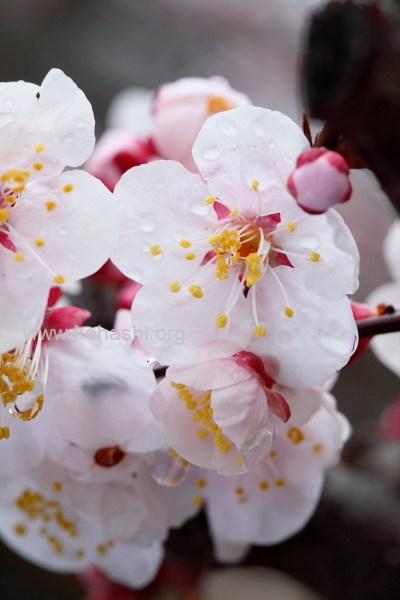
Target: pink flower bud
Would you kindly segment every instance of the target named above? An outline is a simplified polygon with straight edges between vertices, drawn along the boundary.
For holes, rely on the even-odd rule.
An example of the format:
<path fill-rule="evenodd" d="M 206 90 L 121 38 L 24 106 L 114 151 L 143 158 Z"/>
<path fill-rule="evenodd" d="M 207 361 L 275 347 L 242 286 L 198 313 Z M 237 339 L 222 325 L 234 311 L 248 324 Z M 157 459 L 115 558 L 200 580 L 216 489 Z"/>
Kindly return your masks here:
<path fill-rule="evenodd" d="M 297 160 L 296 168 L 288 178 L 288 189 L 302 209 L 311 214 L 321 214 L 336 204 L 346 202 L 351 197 L 352 189 L 349 179 L 349 168 L 344 158 L 339 154 L 322 147 L 323 148 L 314 148 L 304 151 Z"/>
<path fill-rule="evenodd" d="M 247 96 L 232 89 L 226 80 L 220 77 L 213 77 L 209 78 L 182 78 L 175 82 L 164 85 L 159 88 L 155 96 L 152 107 L 153 119 L 153 134 L 152 138 L 155 146 L 162 158 L 176 160 L 192 171 L 197 170 L 192 157 L 192 147 L 199 132 L 207 118 L 219 112 L 249 104 L 250 102 Z"/>
<path fill-rule="evenodd" d="M 124 173 L 131 168 L 148 162 L 155 157 L 155 152 L 151 140 L 144 138 L 140 138 L 130 131 L 112 129 L 105 132 L 97 144 L 93 153 L 85 168 L 93 175 L 99 179 L 112 191 L 122 175 Z"/>

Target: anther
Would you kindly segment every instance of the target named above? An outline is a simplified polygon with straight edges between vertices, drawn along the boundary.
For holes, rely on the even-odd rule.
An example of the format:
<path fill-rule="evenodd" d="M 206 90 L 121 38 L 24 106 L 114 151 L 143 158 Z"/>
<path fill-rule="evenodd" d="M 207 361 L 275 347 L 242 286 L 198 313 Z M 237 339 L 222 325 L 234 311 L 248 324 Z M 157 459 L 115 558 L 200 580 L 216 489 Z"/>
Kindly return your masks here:
<path fill-rule="evenodd" d="M 188 253 L 185 255 L 185 259 L 188 260 L 194 260 L 196 258 L 196 254 L 194 253 Z"/>
<path fill-rule="evenodd" d="M 45 204 L 47 210 L 50 211 L 54 210 L 57 206 L 57 204 L 56 202 L 52 200 L 47 200 Z"/>
<path fill-rule="evenodd" d="M 150 247 L 149 251 L 152 256 L 157 256 L 161 254 L 161 248 L 159 244 L 155 244 Z"/>
<path fill-rule="evenodd" d="M 253 190 L 254 191 L 258 191 L 259 187 L 259 181 L 257 180 L 253 180 L 251 186 Z"/>
<path fill-rule="evenodd" d="M 286 226 L 288 231 L 291 233 L 295 231 L 296 228 L 295 223 L 291 222 L 288 222 Z"/>
<path fill-rule="evenodd" d="M 187 248 L 191 247 L 192 243 L 188 240 L 187 239 L 183 239 L 179 241 L 179 243 L 183 248 Z"/>
<path fill-rule="evenodd" d="M 312 252 L 310 255 L 310 261 L 315 262 L 319 262 L 320 258 L 320 254 L 316 252 Z"/>
<path fill-rule="evenodd" d="M 265 336 L 267 332 L 266 328 L 264 326 L 258 325 L 254 328 L 254 332 L 256 336 L 261 337 Z"/>
<path fill-rule="evenodd" d="M 25 259 L 25 254 L 22 252 L 16 252 L 14 256 L 15 260 L 18 262 L 23 262 Z"/>
<path fill-rule="evenodd" d="M 176 293 L 180 291 L 181 287 L 181 286 L 178 281 L 175 281 L 170 284 L 169 288 L 171 292 Z"/>
<path fill-rule="evenodd" d="M 216 201 L 216 197 L 214 196 L 209 196 L 205 198 L 205 202 L 208 204 L 212 204 Z"/>
<path fill-rule="evenodd" d="M 43 247 L 45 244 L 45 239 L 42 237 L 37 237 L 39 238 L 35 238 L 34 242 L 37 247 Z"/>
<path fill-rule="evenodd" d="M 67 184 L 62 188 L 65 193 L 71 192 L 74 188 L 75 187 L 71 184 Z"/>
<path fill-rule="evenodd" d="M 226 327 L 228 321 L 228 317 L 226 314 L 222 313 L 219 315 L 218 315 L 215 321 L 216 325 L 220 328 L 225 328 L 225 325 Z"/>
<path fill-rule="evenodd" d="M 289 307 L 285 307 L 284 312 L 284 313 L 288 318 L 292 318 L 294 315 L 294 311 Z"/>
<path fill-rule="evenodd" d="M 203 294 L 202 289 L 200 285 L 190 285 L 188 289 L 192 296 L 195 298 L 199 299 L 203 297 Z"/>

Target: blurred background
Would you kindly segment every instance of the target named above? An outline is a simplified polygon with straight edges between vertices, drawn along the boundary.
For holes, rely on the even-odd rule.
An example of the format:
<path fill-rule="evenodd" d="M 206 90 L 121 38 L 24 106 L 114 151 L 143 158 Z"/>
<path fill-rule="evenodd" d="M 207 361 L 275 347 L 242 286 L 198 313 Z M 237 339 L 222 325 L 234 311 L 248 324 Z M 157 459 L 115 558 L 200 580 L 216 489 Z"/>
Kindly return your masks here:
<path fill-rule="evenodd" d="M 107 109 L 114 96 L 126 87 L 137 86 L 153 90 L 161 84 L 185 76 L 223 75 L 237 89 L 249 95 L 254 104 L 283 111 L 300 124 L 303 107 L 299 93 L 299 64 L 303 37 L 310 11 L 323 4 L 320 0 L 158 0 L 1 0 L 0 41 L 0 81 L 24 79 L 39 84 L 51 66 L 61 68 L 83 89 L 93 106 L 99 135 L 105 127 Z M 314 590 L 316 597 L 299 587 L 292 598 L 361 599 L 395 599 L 400 585 L 400 517 L 398 492 L 400 488 L 400 446 L 380 439 L 376 432 L 376 421 L 387 403 L 400 393 L 399 380 L 376 361 L 368 351 L 355 366 L 344 371 L 335 389 L 339 406 L 352 422 L 355 433 L 344 455 L 345 465 L 330 473 L 320 507 L 308 527 L 292 540 L 273 548 L 254 550 L 246 561 L 247 565 L 262 565 L 275 568 L 299 580 Z M 362 302 L 372 290 L 390 279 L 381 254 L 382 242 L 394 216 L 373 175 L 363 170 L 353 174 L 354 196 L 341 210 L 359 245 L 361 256 L 361 285 L 356 299 Z M 46 573 L 35 568 L 2 549 L 0 556 L 0 600 L 45 600 L 82 598 L 82 589 L 74 579 Z M 247 591 L 238 597 L 290 600 L 292 580 L 286 582 L 282 596 L 270 571 L 252 573 L 246 570 L 246 574 L 227 571 L 221 580 L 208 582 L 204 597 L 211 600 L 218 595 L 236 599 L 237 583 L 245 577 Z M 173 534 L 170 543 L 172 557 L 203 569 L 213 565 L 209 543 L 200 520 Z M 179 596 L 155 595 L 150 598 L 173 598 Z"/>

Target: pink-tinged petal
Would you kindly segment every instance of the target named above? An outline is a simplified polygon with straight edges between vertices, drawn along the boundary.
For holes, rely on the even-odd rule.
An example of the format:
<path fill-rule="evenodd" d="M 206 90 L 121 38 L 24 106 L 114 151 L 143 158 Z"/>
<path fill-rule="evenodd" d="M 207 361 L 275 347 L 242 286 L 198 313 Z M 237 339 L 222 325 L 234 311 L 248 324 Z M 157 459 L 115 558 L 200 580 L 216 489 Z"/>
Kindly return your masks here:
<path fill-rule="evenodd" d="M 107 260 L 105 264 L 97 271 L 91 276 L 92 280 L 103 285 L 108 285 L 115 286 L 119 287 L 129 281 L 127 277 L 113 264 L 111 260 Z"/>
<path fill-rule="evenodd" d="M 273 213 L 275 214 L 264 215 L 257 218 L 257 223 L 262 229 L 265 234 L 269 234 L 274 231 L 281 221 L 281 217 L 280 213 Z"/>
<path fill-rule="evenodd" d="M 252 374 L 246 364 L 240 364 L 236 358 L 227 358 L 223 359 L 217 359 L 213 360 L 186 366 L 172 366 L 168 368 L 166 375 L 168 379 L 177 383 L 181 383 L 200 390 L 217 389 L 235 384 L 250 378 Z"/>
<path fill-rule="evenodd" d="M 236 364 L 246 368 L 258 375 L 264 384 L 268 388 L 272 388 L 275 382 L 265 370 L 265 365 L 261 358 L 253 353 L 246 351 L 240 351 L 235 355 L 234 359 Z"/>
<path fill-rule="evenodd" d="M 392 278 L 400 281 L 400 263 L 399 259 L 400 253 L 400 219 L 397 219 L 392 225 L 389 230 L 384 242 L 383 249 L 384 256 Z"/>
<path fill-rule="evenodd" d="M 117 225 L 115 212 L 112 207 L 111 194 L 100 181 L 83 171 L 66 171 L 57 177 L 43 180 L 31 184 L 20 198 L 12 214 L 11 224 L 17 233 L 11 235 L 18 249 L 35 258 L 47 271 L 50 284 L 54 282 L 54 277 L 62 275 L 67 282 L 76 280 L 89 275 L 98 269 L 108 258 L 115 242 Z M 48 203 L 52 202 L 50 211 Z"/>
<path fill-rule="evenodd" d="M 137 337 L 142 346 L 162 364 L 178 364 L 183 365 L 231 356 L 245 347 L 252 332 L 248 324 L 248 314 L 251 309 L 244 296 L 240 295 L 229 316 L 226 326 L 222 329 L 216 325 L 216 318 L 226 310 L 227 303 L 233 284 L 233 277 L 227 280 L 218 280 L 216 286 L 213 268 L 203 274 L 201 281 L 203 296 L 199 298 L 194 298 L 185 284 L 178 293 L 172 293 L 169 287 L 179 266 L 177 260 L 169 264 L 170 276 L 166 281 L 167 272 L 160 266 L 152 281 L 146 285 L 138 292 L 132 307 L 132 317 Z"/>
<path fill-rule="evenodd" d="M 282 393 L 290 409 L 290 417 L 287 424 L 293 427 L 299 427 L 307 423 L 316 412 L 321 408 L 323 401 L 323 392 L 318 389 L 311 388 L 302 390 L 289 388 L 278 385 L 274 387 L 274 391 Z M 282 423 L 276 422 L 277 431 L 281 431 L 283 426 Z"/>
<path fill-rule="evenodd" d="M 276 417 L 278 417 L 282 422 L 287 423 L 290 418 L 291 414 L 290 407 L 288 403 L 284 397 L 280 394 L 276 392 L 270 390 L 266 390 L 266 394 L 268 406 Z"/>
<path fill-rule="evenodd" d="M 0 315 L 0 352 L 5 352 L 24 343 L 28 339 L 34 337 L 40 328 L 46 308 L 49 291 L 49 286 L 46 275 L 41 267 L 27 254 L 22 262 L 16 261 L 14 253 L 0 245 L 0 293 L 2 309 Z"/>
<path fill-rule="evenodd" d="M 84 322 L 90 318 L 91 314 L 90 312 L 84 309 L 70 306 L 63 307 L 47 310 L 42 325 L 42 330 L 45 330 L 50 338 L 52 333 L 64 332 L 66 330 L 81 326 Z"/>
<path fill-rule="evenodd" d="M 220 198 L 224 204 L 255 216 L 265 215 L 276 211 L 267 209 L 271 195 L 277 200 L 284 198 L 287 178 L 294 167 L 297 157 L 308 145 L 306 138 L 296 124 L 283 114 L 258 107 L 241 107 L 211 117 L 207 120 L 199 134 L 193 148 L 193 157 L 202 176 L 208 183 L 210 193 Z M 258 192 L 254 191 L 253 186 L 254 181 L 258 182 Z"/>
<path fill-rule="evenodd" d="M 378 359 L 389 369 L 400 377 L 400 333 L 397 332 L 376 336 L 372 339 L 370 347 Z M 400 282 L 385 284 L 374 290 L 367 298 L 367 303 L 375 306 L 382 303 L 388 304 L 396 307 L 400 307 Z"/>
<path fill-rule="evenodd" d="M 60 287 L 56 286 L 54 286 L 50 289 L 49 293 L 47 305 L 48 308 L 52 308 L 57 302 L 61 297 L 63 293 Z"/>
<path fill-rule="evenodd" d="M 135 298 L 137 294 L 142 287 L 142 285 L 136 282 L 129 282 L 124 285 L 121 289 L 117 295 L 115 302 L 118 309 L 130 309 Z"/>
<path fill-rule="evenodd" d="M 274 271 L 275 276 L 267 272 L 257 286 L 257 308 L 259 320 L 268 331 L 264 337 L 253 336 L 247 349 L 274 365 L 273 378 L 280 384 L 295 388 L 306 388 L 324 383 L 348 362 L 357 344 L 358 338 L 356 326 L 348 299 L 344 297 L 336 300 L 331 300 L 307 289 L 305 283 L 295 269 L 284 267 L 276 267 Z M 294 315 L 290 318 L 284 313 L 287 302 Z M 282 295 L 282 285 L 285 290 L 287 299 Z M 279 277 L 280 285 L 275 277 Z"/>
<path fill-rule="evenodd" d="M 153 276 L 156 269 L 173 258 L 178 258 L 176 278 L 183 274 L 188 274 L 199 264 L 209 249 L 208 238 L 217 220 L 216 215 L 211 205 L 204 201 L 210 195 L 200 177 L 188 171 L 181 165 L 172 161 L 155 161 L 130 170 L 123 175 L 115 190 L 115 194 L 120 220 L 119 239 L 111 258 L 118 268 L 130 278 L 144 284 Z M 184 260 L 187 253 L 194 253 L 194 260 Z M 184 239 L 183 245 L 179 244 Z"/>
<path fill-rule="evenodd" d="M 325 148 L 311 148 L 301 154 L 297 161 L 296 168 L 290 176 L 288 182 L 288 189 L 302 209 L 312 214 L 318 214 L 324 212 L 336 204 L 346 202 L 350 198 L 352 191 L 349 175 L 349 169 L 345 160 L 340 154 L 330 151 Z"/>
<path fill-rule="evenodd" d="M 267 401 L 266 390 L 255 376 L 249 379 L 228 387 L 212 391 L 211 398 L 211 404 L 213 411 L 213 418 L 222 431 L 235 445 L 240 451 L 247 452 L 259 444 L 264 439 L 273 437 L 273 421 L 270 408 Z"/>
<path fill-rule="evenodd" d="M 164 158 L 176 160 L 192 171 L 196 170 L 191 153 L 193 144 L 205 120 L 214 113 L 250 103 L 249 99 L 244 94 L 237 92 L 230 87 L 227 81 L 219 77 L 212 77 L 208 79 L 196 78 L 183 78 L 175 82 L 164 85 L 159 88 L 154 98 L 152 109 L 153 117 L 153 137 L 154 143 L 160 154 Z"/>

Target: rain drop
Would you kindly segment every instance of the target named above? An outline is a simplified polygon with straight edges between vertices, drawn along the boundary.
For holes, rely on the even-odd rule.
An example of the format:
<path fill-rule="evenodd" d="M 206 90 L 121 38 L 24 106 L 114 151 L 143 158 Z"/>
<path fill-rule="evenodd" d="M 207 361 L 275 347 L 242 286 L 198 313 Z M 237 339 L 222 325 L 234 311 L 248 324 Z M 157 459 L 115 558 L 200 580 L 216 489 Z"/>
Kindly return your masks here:
<path fill-rule="evenodd" d="M 172 456 L 166 451 L 159 450 L 149 454 L 147 460 L 152 478 L 159 484 L 165 487 L 174 487 L 178 485 L 187 477 L 188 471 L 188 467 L 183 465 L 186 463 L 179 457 Z"/>

